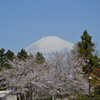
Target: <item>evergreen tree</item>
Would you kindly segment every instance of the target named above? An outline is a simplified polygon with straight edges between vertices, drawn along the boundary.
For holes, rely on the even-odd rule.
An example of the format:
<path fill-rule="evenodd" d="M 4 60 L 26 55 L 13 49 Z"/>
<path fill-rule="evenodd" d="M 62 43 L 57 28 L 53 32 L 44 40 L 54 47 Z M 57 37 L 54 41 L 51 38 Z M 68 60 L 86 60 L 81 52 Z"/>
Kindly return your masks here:
<path fill-rule="evenodd" d="M 22 48 L 22 49 L 19 53 L 18 51 L 17 57 L 19 60 L 23 60 L 27 58 L 28 56 L 27 52 Z"/>
<path fill-rule="evenodd" d="M 14 53 L 11 51 L 9 50 L 5 53 L 6 59 L 7 62 L 5 64 L 5 68 L 10 69 L 11 67 L 12 66 L 7 63 L 8 61 L 8 60 L 12 61 L 15 57 Z"/>
<path fill-rule="evenodd" d="M 83 33 L 82 37 L 81 35 L 81 40 L 83 41 L 79 42 L 78 43 L 78 51 L 79 55 L 77 56 L 82 57 L 84 58 L 82 59 L 87 59 L 85 58 L 89 57 L 91 61 L 90 62 L 90 66 L 89 64 L 91 71 L 92 72 L 93 72 L 95 68 L 99 67 L 100 63 L 99 65 L 100 59 L 96 56 L 98 55 L 94 55 L 95 49 L 94 50 L 95 44 L 91 42 L 92 36 L 90 36 L 87 32 L 87 31 L 86 29 Z M 85 74 L 87 74 L 88 70 L 88 66 L 86 65 L 87 66 L 83 66 L 82 69 Z"/>
<path fill-rule="evenodd" d="M 15 57 L 14 53 L 12 51 L 8 50 L 5 54 L 6 55 L 6 59 L 9 60 L 11 60 L 12 61 Z"/>
<path fill-rule="evenodd" d="M 100 95 L 100 83 L 98 86 L 97 84 L 94 88 L 94 94 L 96 95 Z"/>
<path fill-rule="evenodd" d="M 3 67 L 4 69 L 6 62 L 6 57 L 4 51 L 5 53 L 5 49 L 1 48 L 3 49 L 0 49 L 0 71 L 1 71 Z"/>
<path fill-rule="evenodd" d="M 36 57 L 36 62 L 39 63 L 44 63 L 45 61 L 45 59 L 42 54 L 43 53 L 37 52 Z"/>

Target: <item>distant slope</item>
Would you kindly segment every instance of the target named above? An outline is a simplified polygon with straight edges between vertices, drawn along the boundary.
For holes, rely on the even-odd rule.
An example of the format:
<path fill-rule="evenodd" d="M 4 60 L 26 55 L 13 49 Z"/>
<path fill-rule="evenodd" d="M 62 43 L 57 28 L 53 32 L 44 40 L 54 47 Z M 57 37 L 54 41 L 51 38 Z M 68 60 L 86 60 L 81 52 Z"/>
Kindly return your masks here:
<path fill-rule="evenodd" d="M 66 49 L 71 50 L 72 49 L 74 44 L 71 43 L 58 37 L 54 36 L 47 36 L 49 37 L 45 37 L 37 41 L 28 47 L 24 49 L 29 53 L 34 53 L 38 52 L 45 53 L 49 53 L 64 50 L 62 49 Z"/>

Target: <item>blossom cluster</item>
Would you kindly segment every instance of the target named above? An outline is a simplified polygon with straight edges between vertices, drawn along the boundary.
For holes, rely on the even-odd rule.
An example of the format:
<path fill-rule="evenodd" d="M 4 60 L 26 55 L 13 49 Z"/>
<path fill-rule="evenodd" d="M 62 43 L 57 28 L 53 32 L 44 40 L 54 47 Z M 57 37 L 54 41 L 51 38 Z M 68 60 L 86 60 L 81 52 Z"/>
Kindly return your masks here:
<path fill-rule="evenodd" d="M 37 92 L 38 94 L 38 96 L 42 97 L 59 95 L 62 96 L 66 94 L 69 95 L 75 94 L 73 95 L 80 94 L 88 94 L 88 84 L 87 80 L 83 78 L 83 73 L 81 69 L 81 66 L 79 67 L 81 61 L 81 65 L 84 64 L 84 62 L 82 63 L 81 59 L 80 59 L 77 61 L 76 61 L 69 57 L 67 57 L 65 53 L 61 54 L 57 53 L 55 53 L 50 57 L 51 58 L 43 63 L 39 64 L 35 62 L 34 58 L 28 59 L 27 59 L 24 61 L 20 61 L 16 59 L 11 62 L 10 60 L 9 63 L 12 67 L 12 68 L 8 70 L 4 70 L 4 71 L 0 73 L 0 81 L 1 79 L 0 85 L 1 89 L 8 89 L 13 90 L 13 93 L 21 94 L 24 95 L 25 98 L 28 98 L 28 100 L 32 100 L 30 99 L 29 99 L 33 93 Z"/>

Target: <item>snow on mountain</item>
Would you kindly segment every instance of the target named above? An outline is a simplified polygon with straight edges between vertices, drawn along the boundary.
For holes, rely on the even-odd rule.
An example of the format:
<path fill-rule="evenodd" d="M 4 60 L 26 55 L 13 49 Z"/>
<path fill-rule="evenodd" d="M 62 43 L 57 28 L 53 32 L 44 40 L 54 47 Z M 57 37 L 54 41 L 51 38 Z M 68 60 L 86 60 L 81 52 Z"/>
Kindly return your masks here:
<path fill-rule="evenodd" d="M 49 37 L 45 37 L 37 41 L 28 47 L 24 49 L 29 53 L 34 53 L 38 52 L 45 53 L 50 53 L 60 51 L 64 49 L 72 50 L 70 49 L 72 49 L 74 44 L 71 43 L 58 37 L 54 36 L 47 36 Z"/>

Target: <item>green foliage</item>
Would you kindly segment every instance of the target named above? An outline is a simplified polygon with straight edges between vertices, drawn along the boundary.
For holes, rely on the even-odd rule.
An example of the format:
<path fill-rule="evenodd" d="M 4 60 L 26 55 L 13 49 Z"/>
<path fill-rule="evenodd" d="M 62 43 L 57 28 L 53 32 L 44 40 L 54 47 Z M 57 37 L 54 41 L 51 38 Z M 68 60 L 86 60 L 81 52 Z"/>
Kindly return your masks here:
<path fill-rule="evenodd" d="M 100 95 L 91 95 L 91 100 L 100 100 Z M 89 95 L 84 95 L 86 96 L 83 96 L 77 99 L 80 100 L 90 100 L 89 97 Z"/>
<path fill-rule="evenodd" d="M 8 50 L 5 54 L 6 55 L 6 59 L 12 61 L 15 57 L 14 53 L 12 51 Z"/>
<path fill-rule="evenodd" d="M 1 71 L 3 67 L 4 69 L 6 62 L 6 56 L 4 52 L 5 52 L 5 49 L 2 48 L 0 51 L 0 71 Z"/>
<path fill-rule="evenodd" d="M 82 98 L 77 100 L 90 100 L 88 96 L 88 98 L 86 97 Z M 100 100 L 100 98 L 98 97 L 93 98 L 92 96 L 91 100 Z"/>
<path fill-rule="evenodd" d="M 100 63 L 99 65 L 100 59 L 100 57 L 99 59 L 97 55 L 93 55 L 93 54 L 95 51 L 94 47 L 95 45 L 95 44 L 91 42 L 92 36 L 90 36 L 87 32 L 87 31 L 86 29 L 83 33 L 82 37 L 81 35 L 81 40 L 83 41 L 79 42 L 78 43 L 78 53 L 79 53 L 78 57 L 85 57 L 82 59 L 87 59 L 85 58 L 89 57 L 91 61 L 90 62 L 90 66 L 89 64 L 91 72 L 93 72 L 95 68 L 99 67 Z M 85 74 L 87 74 L 88 70 L 88 66 L 86 65 L 87 66 L 83 66 L 82 69 Z"/>
<path fill-rule="evenodd" d="M 5 53 L 5 49 L 2 48 L 0 51 L 0 71 L 2 71 L 2 69 L 7 68 L 5 69 L 10 69 L 12 67 L 8 64 L 8 60 L 11 60 L 12 61 L 15 57 L 13 52 L 9 50 Z"/>
<path fill-rule="evenodd" d="M 27 52 L 22 48 L 22 49 L 19 53 L 18 51 L 17 58 L 20 60 L 25 60 L 28 56 Z"/>
<path fill-rule="evenodd" d="M 91 92 L 91 97 L 92 99 L 96 99 L 99 98 L 100 100 L 100 78 L 93 74 L 91 74 L 89 75 L 93 78 L 90 80 L 90 84 L 92 88 L 93 86 L 93 92 Z M 78 100 L 84 100 L 84 99 L 88 100 L 85 98 L 89 98 L 89 96 L 87 95 L 83 96 L 85 97 L 80 97 L 82 98 Z M 88 79 L 88 74 L 83 77 L 87 79 Z"/>
<path fill-rule="evenodd" d="M 94 85 L 100 82 L 98 78 L 94 75 L 92 76 L 91 74 L 92 78 L 90 82 L 91 82 L 91 87 L 94 87 Z"/>
<path fill-rule="evenodd" d="M 43 53 L 37 52 L 36 57 L 36 63 L 44 63 L 45 61 L 45 59 L 43 55 L 41 54 Z"/>
<path fill-rule="evenodd" d="M 94 94 L 96 95 L 100 95 L 100 84 L 94 87 Z"/>
<path fill-rule="evenodd" d="M 14 53 L 12 51 L 8 50 L 5 54 L 6 58 L 4 59 L 6 59 L 5 68 L 10 69 L 12 67 L 8 64 L 8 60 L 12 61 L 15 57 Z"/>
<path fill-rule="evenodd" d="M 7 64 L 7 59 L 5 51 L 6 50 L 2 48 L 0 51 L 0 71 L 2 71 L 2 69 L 7 68 L 7 69 L 11 68 L 10 65 Z"/>
<path fill-rule="evenodd" d="M 94 90 L 92 94 L 93 96 L 96 95 L 94 96 L 99 96 L 100 98 L 100 78 L 95 75 L 92 76 L 93 78 L 91 82 L 92 86 L 93 84 L 94 89 L 92 90 Z"/>

